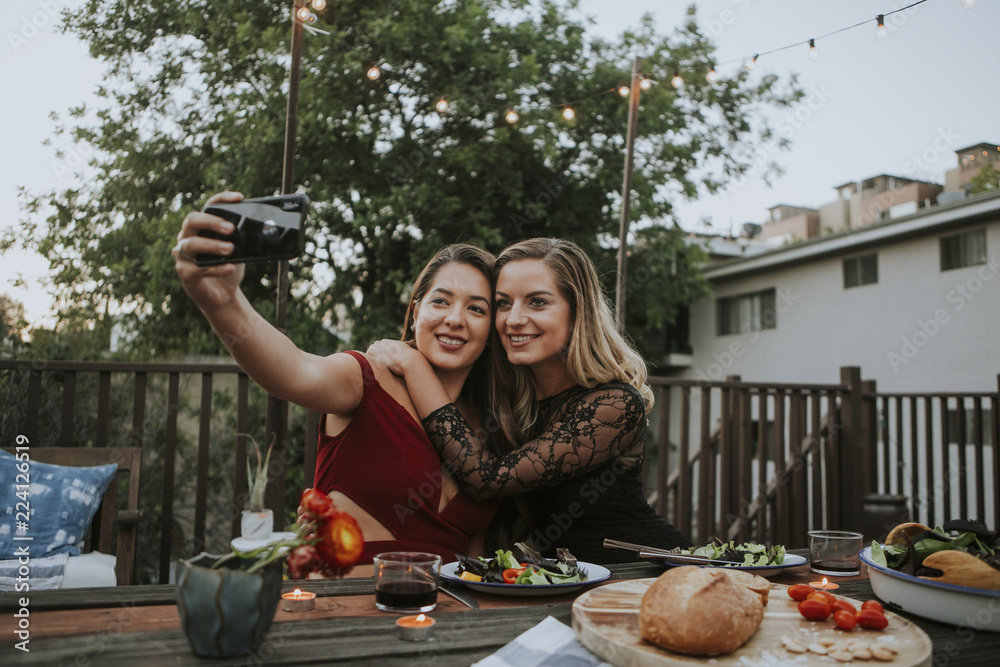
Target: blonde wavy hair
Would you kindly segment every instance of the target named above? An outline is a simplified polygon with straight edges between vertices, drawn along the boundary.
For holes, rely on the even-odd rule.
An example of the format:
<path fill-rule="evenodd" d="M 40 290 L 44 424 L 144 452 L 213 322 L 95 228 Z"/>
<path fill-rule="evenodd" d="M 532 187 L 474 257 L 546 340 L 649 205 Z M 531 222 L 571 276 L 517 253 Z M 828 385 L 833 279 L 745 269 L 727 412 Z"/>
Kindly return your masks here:
<path fill-rule="evenodd" d="M 588 388 L 614 380 L 624 381 L 634 387 L 641 395 L 648 415 L 654 403 L 653 391 L 646 385 L 647 371 L 645 362 L 620 330 L 600 283 L 594 263 L 580 247 L 566 240 L 551 238 L 535 238 L 515 243 L 501 252 L 493 266 L 496 278 L 508 263 L 526 260 L 542 260 L 552 271 L 562 295 L 570 303 L 573 321 L 569 343 L 565 352 L 565 365 L 575 383 Z M 491 385 L 490 400 L 494 413 L 507 437 L 519 443 L 525 442 L 525 434 L 537 418 L 536 394 L 528 367 L 513 365 L 505 361 L 494 366 L 495 382 Z"/>

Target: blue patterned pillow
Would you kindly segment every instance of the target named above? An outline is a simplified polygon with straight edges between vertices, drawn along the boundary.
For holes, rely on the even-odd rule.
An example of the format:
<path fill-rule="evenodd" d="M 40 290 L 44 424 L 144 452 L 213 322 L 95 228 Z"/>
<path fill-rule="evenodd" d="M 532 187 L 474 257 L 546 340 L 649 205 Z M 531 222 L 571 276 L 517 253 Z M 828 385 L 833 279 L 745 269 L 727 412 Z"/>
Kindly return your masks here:
<path fill-rule="evenodd" d="M 72 556 L 79 555 L 81 541 L 100 503 L 102 495 L 115 475 L 117 464 L 88 467 L 70 467 L 54 465 L 31 460 L 28 474 L 30 482 L 25 489 L 22 461 L 0 449 L 0 523 L 0 559 L 15 558 L 22 553 L 17 550 L 27 545 L 30 557 L 37 558 L 57 553 L 67 553 Z M 23 521 L 26 504 L 28 508 L 28 522 Z M 14 539 L 27 536 L 31 539 Z"/>

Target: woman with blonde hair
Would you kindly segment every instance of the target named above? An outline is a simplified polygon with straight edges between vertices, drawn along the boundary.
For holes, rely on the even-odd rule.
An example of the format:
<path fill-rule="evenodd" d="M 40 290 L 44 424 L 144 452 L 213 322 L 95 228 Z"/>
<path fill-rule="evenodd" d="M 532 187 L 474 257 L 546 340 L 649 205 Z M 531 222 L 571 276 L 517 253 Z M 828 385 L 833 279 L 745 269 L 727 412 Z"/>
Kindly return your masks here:
<path fill-rule="evenodd" d="M 490 400 L 495 421 L 477 429 L 470 426 L 436 383 L 423 356 L 397 341 L 379 341 L 368 351 L 405 379 L 429 437 L 468 497 L 479 500 L 520 495 L 531 520 L 530 534 L 537 548 L 550 555 L 557 547 L 568 548 L 578 559 L 600 563 L 628 561 L 634 555 L 602 548 L 605 537 L 663 548 L 688 547 L 691 541 L 653 511 L 643 496 L 642 477 L 647 419 L 653 400 L 643 361 L 618 330 L 592 261 L 577 245 L 561 239 L 531 239 L 509 246 L 496 259 L 495 326 L 512 368 L 497 364 Z M 504 455 L 494 455 L 484 443 L 500 431 L 519 448 Z"/>

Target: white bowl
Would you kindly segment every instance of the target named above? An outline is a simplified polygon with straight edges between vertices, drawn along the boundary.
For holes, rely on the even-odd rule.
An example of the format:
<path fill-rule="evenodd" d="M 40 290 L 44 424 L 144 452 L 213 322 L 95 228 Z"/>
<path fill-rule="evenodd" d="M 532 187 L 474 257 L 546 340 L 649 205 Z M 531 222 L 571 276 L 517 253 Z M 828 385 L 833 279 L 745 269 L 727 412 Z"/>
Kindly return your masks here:
<path fill-rule="evenodd" d="M 938 582 L 914 576 L 879 565 L 871 560 L 871 547 L 866 547 L 860 554 L 861 560 L 867 564 L 870 582 L 875 594 L 889 606 L 921 617 L 970 629 L 1000 632 L 1000 591 L 995 591 Z"/>

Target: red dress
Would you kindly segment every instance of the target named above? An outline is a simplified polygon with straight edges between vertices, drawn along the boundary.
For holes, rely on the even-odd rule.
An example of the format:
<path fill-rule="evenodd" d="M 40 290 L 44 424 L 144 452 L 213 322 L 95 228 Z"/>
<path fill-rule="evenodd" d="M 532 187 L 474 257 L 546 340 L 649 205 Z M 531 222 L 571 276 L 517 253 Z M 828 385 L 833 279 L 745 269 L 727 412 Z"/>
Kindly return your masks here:
<path fill-rule="evenodd" d="M 367 542 L 359 564 L 371 563 L 374 555 L 386 551 L 423 551 L 441 555 L 444 563 L 453 562 L 455 554 L 464 550 L 470 537 L 484 530 L 499 506 L 499 501 L 473 502 L 460 492 L 438 513 L 443 478 L 440 458 L 421 426 L 377 381 L 368 360 L 360 352 L 348 351 L 361 365 L 364 383 L 363 396 L 348 426 L 337 436 L 324 434 L 325 415 L 320 424 L 314 487 L 326 493 L 339 491 L 351 499 L 389 530 L 397 540 Z"/>

